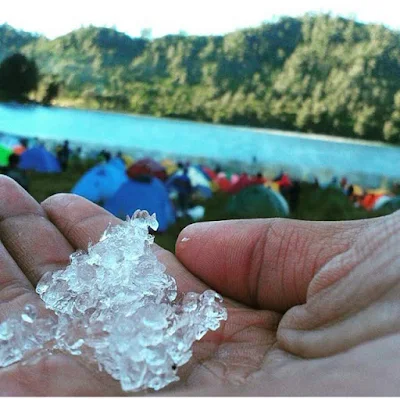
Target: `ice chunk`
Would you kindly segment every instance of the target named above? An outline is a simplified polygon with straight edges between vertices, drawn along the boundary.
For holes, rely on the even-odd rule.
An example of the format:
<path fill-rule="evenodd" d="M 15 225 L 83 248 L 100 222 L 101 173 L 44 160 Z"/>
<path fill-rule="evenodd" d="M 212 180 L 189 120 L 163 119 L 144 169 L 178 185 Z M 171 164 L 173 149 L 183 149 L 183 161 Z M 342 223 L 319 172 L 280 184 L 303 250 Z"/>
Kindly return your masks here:
<path fill-rule="evenodd" d="M 192 345 L 209 331 L 218 329 L 221 321 L 227 319 L 227 313 L 218 294 L 209 290 L 202 294 L 194 293 L 178 295 L 176 281 L 166 273 L 166 267 L 158 261 L 151 247 L 155 238 L 149 234 L 149 228 L 155 230 L 159 227 L 154 214 L 150 216 L 146 211 L 136 211 L 132 218 L 114 227 L 108 227 L 97 244 L 89 244 L 87 253 L 81 251 L 70 255 L 70 265 L 65 269 L 44 275 L 36 290 L 48 310 L 46 316 L 37 316 L 42 313 L 33 305 L 27 305 L 20 316 L 11 317 L 0 325 L 0 367 L 4 367 L 21 360 L 34 350 L 39 351 L 44 347 L 83 357 L 90 364 L 96 363 L 100 370 L 104 370 L 120 382 L 125 391 L 137 391 L 149 388 L 159 390 L 177 379 L 177 367 L 186 363 L 192 355 Z"/>
<path fill-rule="evenodd" d="M 22 314 L 21 315 L 22 320 L 26 322 L 31 324 L 36 320 L 37 314 L 37 310 L 35 306 L 31 304 L 27 304 L 24 308 L 24 310 Z"/>

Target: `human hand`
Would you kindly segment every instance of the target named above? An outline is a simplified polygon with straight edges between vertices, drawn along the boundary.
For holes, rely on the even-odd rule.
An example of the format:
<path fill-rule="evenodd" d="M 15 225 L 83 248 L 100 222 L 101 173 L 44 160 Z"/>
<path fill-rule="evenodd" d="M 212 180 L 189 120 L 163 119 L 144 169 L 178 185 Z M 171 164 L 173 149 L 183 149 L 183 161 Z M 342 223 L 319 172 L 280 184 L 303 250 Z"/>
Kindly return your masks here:
<path fill-rule="evenodd" d="M 226 386 L 210 390 L 210 394 L 278 395 L 324 396 L 375 395 L 398 395 L 400 388 L 400 292 L 399 288 L 400 270 L 400 212 L 388 216 L 374 219 L 346 222 L 309 222 L 280 219 L 228 221 L 195 224 L 186 228 L 179 237 L 176 250 L 177 257 L 192 273 L 221 294 L 251 308 L 253 313 L 264 319 L 264 324 L 243 326 L 241 339 L 252 349 L 260 342 L 252 332 L 264 330 L 265 338 L 263 350 L 261 344 L 255 353 L 235 349 L 235 362 L 224 362 Z M 254 370 L 246 376 L 242 385 L 233 388 L 229 379 L 255 366 Z M 219 353 L 225 353 L 228 342 L 232 345 L 235 335 L 227 336 L 218 349 Z M 270 318 L 280 314 L 276 331 Z M 200 395 L 203 391 L 199 389 L 195 394 Z M 231 326 L 237 321 L 230 319 Z"/>
<path fill-rule="evenodd" d="M 166 388 L 160 393 L 189 395 L 220 394 L 268 395 L 311 394 L 390 394 L 399 389 L 397 360 L 399 339 L 396 331 L 398 299 L 396 295 L 398 259 L 396 224 L 400 216 L 396 215 L 374 220 L 337 223 L 300 222 L 285 220 L 234 221 L 192 225 L 182 232 L 177 243 L 177 255 L 186 268 L 171 254 L 157 247 L 157 255 L 177 281 L 180 291 L 202 291 L 210 287 L 227 296 L 228 319 L 218 331 L 206 335 L 203 340 L 195 344 L 193 359 L 179 371 L 181 381 Z M 24 303 L 38 300 L 33 288 L 44 272 L 67 266 L 69 254 L 78 248 L 86 249 L 89 240 L 96 242 L 110 221 L 114 224 L 120 222 L 101 208 L 81 198 L 70 195 L 56 195 L 40 205 L 8 178 L 0 178 L 0 192 L 4 204 L 0 211 L 0 234 L 4 247 L 0 252 L 0 322 L 11 312 L 20 310 Z M 0 371 L 0 391 L 6 395 L 122 395 L 119 384 L 108 376 L 96 373 L 81 365 L 78 358 L 61 355 L 54 355 L 31 365 L 16 364 Z M 379 306 L 385 309 L 383 318 Z"/>
<path fill-rule="evenodd" d="M 33 288 L 46 272 L 65 267 L 69 261 L 69 254 L 78 249 L 86 249 L 89 241 L 96 243 L 109 223 L 116 224 L 122 222 L 92 203 L 74 195 L 57 195 L 50 198 L 40 205 L 19 186 L 9 178 L 0 177 L 0 195 L 3 201 L 0 210 L 0 235 L 2 244 L 0 252 L 0 323 L 15 312 L 20 313 L 26 303 L 41 303 Z M 123 395 L 120 385 L 109 376 L 89 369 L 79 362 L 79 357 L 58 354 L 41 358 L 38 362 L 26 364 L 18 363 L 0 370 L 0 391 L 2 395 L 11 396 L 108 396 Z M 249 322 L 264 323 L 264 319 L 251 311 L 243 311 L 243 307 L 231 304 L 231 320 L 237 319 L 236 325 L 231 328 L 229 322 L 219 331 L 207 335 L 201 342 L 196 344 L 194 357 L 190 362 L 179 370 L 181 382 L 173 384 L 162 391 L 176 393 L 184 387 L 195 389 L 201 387 L 205 381 L 213 386 L 222 381 L 218 361 L 213 359 L 219 344 L 225 340 L 225 333 L 241 335 L 240 329 Z M 168 267 L 168 273 L 175 277 L 180 291 L 192 291 L 203 292 L 207 287 L 183 267 L 172 254 L 155 246 L 157 257 Z M 272 316 L 271 320 L 275 322 L 279 318 Z"/>

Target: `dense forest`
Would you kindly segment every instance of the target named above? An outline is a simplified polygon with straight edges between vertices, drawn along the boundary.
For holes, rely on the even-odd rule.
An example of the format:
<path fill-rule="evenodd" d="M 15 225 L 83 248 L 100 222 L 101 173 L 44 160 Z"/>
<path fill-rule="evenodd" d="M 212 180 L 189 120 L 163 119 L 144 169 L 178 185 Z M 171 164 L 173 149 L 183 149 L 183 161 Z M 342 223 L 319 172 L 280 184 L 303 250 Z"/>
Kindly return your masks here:
<path fill-rule="evenodd" d="M 381 25 L 363 24 L 351 20 L 324 15 L 307 15 L 299 19 L 285 17 L 276 22 L 219 36 L 189 36 L 184 33 L 151 39 L 148 34 L 140 38 L 133 38 L 112 29 L 92 27 L 82 28 L 53 40 L 40 36 L 17 31 L 7 25 L 0 26 L 0 61 L 18 51 L 36 62 L 41 75 L 40 91 L 56 80 L 62 85 L 61 98 L 82 106 L 214 122 L 293 130 L 400 143 L 400 34 Z"/>

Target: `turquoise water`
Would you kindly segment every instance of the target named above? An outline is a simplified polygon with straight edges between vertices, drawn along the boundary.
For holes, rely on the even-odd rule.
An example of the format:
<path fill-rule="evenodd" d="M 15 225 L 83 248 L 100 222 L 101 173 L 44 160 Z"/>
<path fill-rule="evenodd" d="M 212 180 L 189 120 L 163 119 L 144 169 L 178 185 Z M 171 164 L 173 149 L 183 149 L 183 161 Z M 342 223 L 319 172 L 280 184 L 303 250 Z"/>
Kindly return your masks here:
<path fill-rule="evenodd" d="M 294 134 L 277 133 L 273 131 L 241 127 L 225 126 L 132 115 L 114 113 L 51 107 L 27 106 L 3 104 L 0 108 L 0 131 L 7 133 L 47 139 L 69 139 L 94 144 L 137 148 L 145 150 L 189 156 L 209 157 L 224 160 L 234 160 L 251 163 L 253 156 L 260 162 L 275 165 L 285 165 L 305 171 L 328 170 L 339 173 L 387 176 L 391 178 L 400 178 L 400 148 L 374 144 L 368 144 L 343 140 L 324 139 Z"/>

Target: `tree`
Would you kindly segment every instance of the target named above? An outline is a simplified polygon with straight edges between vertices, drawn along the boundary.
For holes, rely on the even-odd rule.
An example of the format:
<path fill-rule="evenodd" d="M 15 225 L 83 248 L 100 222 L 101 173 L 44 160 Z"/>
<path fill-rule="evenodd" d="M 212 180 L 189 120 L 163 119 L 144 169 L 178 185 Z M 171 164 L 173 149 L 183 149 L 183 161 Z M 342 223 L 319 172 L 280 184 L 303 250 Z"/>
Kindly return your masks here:
<path fill-rule="evenodd" d="M 395 143 L 400 141 L 400 91 L 398 91 L 394 98 L 394 107 L 393 112 L 389 120 L 385 122 L 384 129 L 384 136 L 386 140 L 390 142 Z"/>
<path fill-rule="evenodd" d="M 16 53 L 6 58 L 0 65 L 0 90 L 6 97 L 14 99 L 24 99 L 32 91 L 37 90 L 39 79 L 39 74 L 38 69 L 34 60 L 31 60 L 22 54 Z"/>
<path fill-rule="evenodd" d="M 42 101 L 44 103 L 43 104 L 47 105 L 51 104 L 52 100 L 54 100 L 58 95 L 60 87 L 59 83 L 54 81 L 50 83 L 47 88 L 46 93 Z"/>

